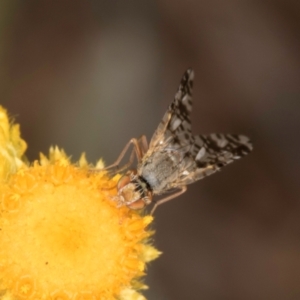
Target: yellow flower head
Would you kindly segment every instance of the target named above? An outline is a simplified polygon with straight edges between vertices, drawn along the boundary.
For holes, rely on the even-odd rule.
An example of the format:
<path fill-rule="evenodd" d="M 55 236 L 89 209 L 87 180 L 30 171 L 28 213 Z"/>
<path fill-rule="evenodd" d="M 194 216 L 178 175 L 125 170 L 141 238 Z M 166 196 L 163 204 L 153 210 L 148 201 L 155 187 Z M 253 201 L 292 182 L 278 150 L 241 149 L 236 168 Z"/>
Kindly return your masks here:
<path fill-rule="evenodd" d="M 6 300 L 25 299 L 65 300 L 132 299 L 146 299 L 137 291 L 146 287 L 139 280 L 144 274 L 145 264 L 158 256 L 159 252 L 148 243 L 152 232 L 146 229 L 152 220 L 152 216 L 145 216 L 126 207 L 119 207 L 112 199 L 116 192 L 115 188 L 119 175 L 109 179 L 105 172 L 90 173 L 84 154 L 76 165 L 71 164 L 65 153 L 57 148 L 51 148 L 49 157 L 42 155 L 40 159 L 28 167 L 20 160 L 26 148 L 25 142 L 20 139 L 18 126 L 9 125 L 5 110 L 0 108 L 0 126 L 2 133 L 0 144 L 0 161 L 4 162 L 0 174 L 0 210 L 0 299 Z"/>
<path fill-rule="evenodd" d="M 0 180 L 6 180 L 9 175 L 17 170 L 21 166 L 24 164 L 21 159 L 27 147 L 25 141 L 20 138 L 20 132 L 18 124 L 10 124 L 7 114 L 6 110 L 0 106 Z"/>

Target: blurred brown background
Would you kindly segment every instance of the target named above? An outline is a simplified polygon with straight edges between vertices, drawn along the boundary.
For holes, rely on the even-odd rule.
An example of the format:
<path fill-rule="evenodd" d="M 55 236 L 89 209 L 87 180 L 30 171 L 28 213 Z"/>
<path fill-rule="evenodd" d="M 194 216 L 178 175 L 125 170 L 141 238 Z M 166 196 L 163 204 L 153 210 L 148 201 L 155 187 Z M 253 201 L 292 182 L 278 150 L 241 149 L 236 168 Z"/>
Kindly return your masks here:
<path fill-rule="evenodd" d="M 300 154 L 300 46 L 300 4 L 298 0 L 250 1 L 190 1 L 168 0 L 148 1 L 134 0 L 130 1 L 86 0 L 37 1 L 3 0 L 0 5 L 0 102 L 22 127 L 22 134 L 29 145 L 27 154 L 31 161 L 36 159 L 40 151 L 47 153 L 50 145 L 60 145 L 76 160 L 84 150 L 92 163 L 102 156 L 108 164 L 113 162 L 127 141 L 144 133 L 150 138 L 168 105 L 172 100 L 180 79 L 186 68 L 195 68 L 196 76 L 194 94 L 193 129 L 195 133 L 226 132 L 244 133 L 252 137 L 256 149 L 250 156 L 226 168 L 222 172 L 190 186 L 187 193 L 173 201 L 162 206 L 155 212 L 156 246 L 164 253 L 161 258 L 150 265 L 146 282 L 151 288 L 145 293 L 150 300 L 193 299 L 217 300 L 300 299 L 300 189 L 299 184 Z"/>

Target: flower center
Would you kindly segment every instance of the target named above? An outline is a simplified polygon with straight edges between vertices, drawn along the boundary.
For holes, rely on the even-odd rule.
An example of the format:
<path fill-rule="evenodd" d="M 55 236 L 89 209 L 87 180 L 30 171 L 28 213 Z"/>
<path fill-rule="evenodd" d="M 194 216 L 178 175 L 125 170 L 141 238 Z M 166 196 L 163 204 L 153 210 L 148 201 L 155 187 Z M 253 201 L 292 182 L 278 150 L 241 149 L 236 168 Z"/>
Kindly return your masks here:
<path fill-rule="evenodd" d="M 126 220 L 123 216 L 120 220 L 120 210 L 112 200 L 99 191 L 102 184 L 107 186 L 107 180 L 101 179 L 97 184 L 82 171 L 82 174 L 67 166 L 63 173 L 59 172 L 60 181 L 47 175 L 47 171 L 39 173 L 45 175 L 35 177 L 39 182 L 30 180 L 30 188 L 27 192 L 23 192 L 27 184 L 24 180 L 24 173 L 21 181 L 12 177 L 16 185 L 21 182 L 22 191 L 19 195 L 12 197 L 12 191 L 5 191 L 7 195 L 0 223 L 0 240 L 1 244 L 0 255 L 0 269 L 2 267 L 2 276 L 7 285 L 12 282 L 13 288 L 19 296 L 32 299 L 28 296 L 39 294 L 40 297 L 61 291 L 59 297 L 69 295 L 73 297 L 78 291 L 98 295 L 104 295 L 108 291 L 113 295 L 124 285 L 129 284 L 132 277 L 140 273 L 140 269 L 130 270 L 132 263 L 135 265 L 139 264 L 139 256 L 131 242 L 127 243 L 128 231 L 125 226 Z M 9 203 L 18 197 L 18 206 Z M 144 226 L 141 218 L 141 234 L 144 235 Z"/>

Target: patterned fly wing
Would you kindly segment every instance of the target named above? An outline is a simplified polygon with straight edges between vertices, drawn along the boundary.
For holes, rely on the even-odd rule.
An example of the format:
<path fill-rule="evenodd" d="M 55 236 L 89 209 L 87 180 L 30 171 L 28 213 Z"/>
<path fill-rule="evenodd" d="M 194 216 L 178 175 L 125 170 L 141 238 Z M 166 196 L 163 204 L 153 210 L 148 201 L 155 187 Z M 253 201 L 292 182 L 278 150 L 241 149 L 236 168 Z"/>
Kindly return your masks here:
<path fill-rule="evenodd" d="M 184 74 L 182 78 L 177 92 L 173 101 L 169 107 L 158 127 L 155 132 L 150 142 L 148 154 L 155 152 L 157 148 L 161 149 L 166 148 L 178 149 L 189 148 L 193 139 L 191 129 L 191 125 L 190 114 L 192 110 L 192 91 L 194 75 L 194 71 L 192 69 L 188 69 Z"/>
<path fill-rule="evenodd" d="M 253 149 L 252 144 L 249 138 L 243 135 L 231 134 L 211 134 L 209 135 L 199 135 L 193 137 L 194 141 L 192 146 L 189 152 L 185 154 L 188 158 L 183 159 L 179 167 L 182 171 L 181 174 L 173 187 L 178 187 L 189 184 L 212 174 L 228 164 L 250 153 Z"/>

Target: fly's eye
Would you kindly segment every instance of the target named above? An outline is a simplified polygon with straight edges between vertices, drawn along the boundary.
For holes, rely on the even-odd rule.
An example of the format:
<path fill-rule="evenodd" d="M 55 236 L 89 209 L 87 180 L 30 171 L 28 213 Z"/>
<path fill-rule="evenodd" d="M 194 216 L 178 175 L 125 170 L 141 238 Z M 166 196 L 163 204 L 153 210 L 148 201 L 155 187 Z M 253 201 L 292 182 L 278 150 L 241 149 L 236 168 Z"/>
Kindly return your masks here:
<path fill-rule="evenodd" d="M 118 190 L 122 189 L 123 187 L 127 185 L 130 181 L 130 177 L 127 175 L 125 175 L 121 177 L 118 182 L 117 187 Z"/>
<path fill-rule="evenodd" d="M 143 200 L 144 199 L 139 199 L 139 200 L 131 202 L 132 203 L 127 204 L 128 208 L 135 210 L 141 209 L 145 207 L 146 204 L 145 203 Z"/>

